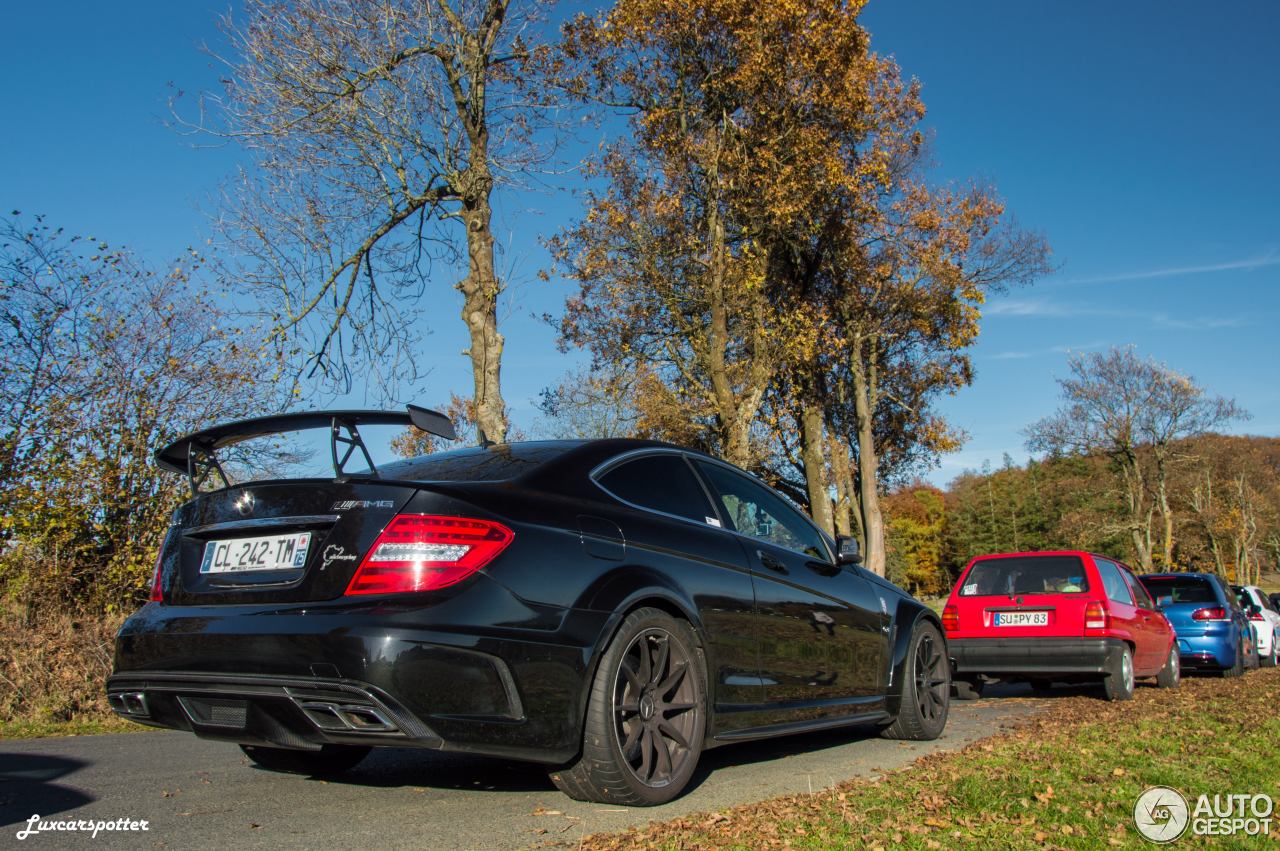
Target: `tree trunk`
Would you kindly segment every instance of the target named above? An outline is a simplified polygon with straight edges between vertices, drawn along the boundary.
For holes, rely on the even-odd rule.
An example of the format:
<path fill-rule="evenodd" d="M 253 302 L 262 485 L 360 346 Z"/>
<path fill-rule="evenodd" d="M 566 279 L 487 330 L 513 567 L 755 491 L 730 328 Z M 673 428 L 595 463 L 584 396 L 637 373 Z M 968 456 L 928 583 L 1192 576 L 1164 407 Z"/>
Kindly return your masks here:
<path fill-rule="evenodd" d="M 478 444 L 504 443 L 508 426 L 505 407 L 500 388 L 500 369 L 505 337 L 498 331 L 497 300 L 502 288 L 495 273 L 494 250 L 488 187 L 492 180 L 487 180 L 484 187 L 465 203 L 461 216 L 465 227 L 469 265 L 468 274 L 457 286 L 464 296 L 462 315 L 470 334 L 470 347 L 467 352 L 472 362 L 474 389 L 473 398 Z"/>
<path fill-rule="evenodd" d="M 1174 542 L 1174 527 L 1173 516 L 1167 492 L 1167 474 L 1165 460 L 1162 454 L 1156 454 L 1157 467 L 1156 471 L 1157 479 L 1157 494 L 1163 529 L 1162 558 L 1164 569 L 1171 569 L 1174 562 L 1173 556 Z"/>
<path fill-rule="evenodd" d="M 864 566 L 877 575 L 884 576 L 886 569 L 885 536 L 884 522 L 878 495 L 878 460 L 873 431 L 876 385 L 876 367 L 874 353 L 864 361 L 862 356 L 864 345 L 857 345 L 852 365 L 854 408 L 857 432 L 858 454 L 858 493 L 865 536 L 864 549 Z"/>
<path fill-rule="evenodd" d="M 853 535 L 853 522 L 857 515 L 854 509 L 854 485 L 850 464 L 848 448 L 842 440 L 832 434 L 830 438 L 829 454 L 836 495 L 833 513 L 833 523 L 836 535 Z M 860 525 L 858 535 L 861 544 Z"/>
<path fill-rule="evenodd" d="M 824 414 L 816 402 L 804 401 L 801 414 L 801 450 L 812 519 L 828 534 L 835 534 L 834 520 L 830 497 L 824 449 L 825 443 L 823 431 Z"/>
<path fill-rule="evenodd" d="M 1145 523 L 1143 516 L 1145 497 L 1145 482 L 1139 465 L 1139 461 L 1131 452 L 1118 458 L 1126 486 L 1126 499 L 1132 539 L 1137 559 L 1144 573 L 1154 572 L 1150 540 L 1151 511 L 1146 512 Z"/>

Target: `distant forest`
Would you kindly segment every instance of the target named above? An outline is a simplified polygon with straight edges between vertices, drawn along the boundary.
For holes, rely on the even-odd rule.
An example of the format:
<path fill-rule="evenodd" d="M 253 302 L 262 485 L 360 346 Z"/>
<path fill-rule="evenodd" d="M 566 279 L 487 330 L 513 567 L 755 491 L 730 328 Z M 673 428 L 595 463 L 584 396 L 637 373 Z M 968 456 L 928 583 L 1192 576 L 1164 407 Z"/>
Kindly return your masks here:
<path fill-rule="evenodd" d="M 1210 434 L 1173 443 L 1169 473 L 1169 503 L 1173 542 L 1171 563 L 1165 564 L 1157 542 L 1163 535 L 1163 519 L 1156 503 L 1131 522 L 1125 505 L 1126 489 L 1121 473 L 1110 458 L 1099 456 L 1052 457 L 1018 466 L 1006 455 L 1002 468 L 967 472 L 954 479 L 945 491 L 918 481 L 892 491 L 885 500 L 888 519 L 888 576 L 919 595 L 944 594 L 970 557 L 986 553 L 1028 550 L 1085 549 L 1126 560 L 1136 569 L 1142 569 L 1133 541 L 1135 531 L 1155 553 L 1153 568 L 1217 572 L 1232 582 L 1257 583 L 1280 564 L 1280 439 Z"/>

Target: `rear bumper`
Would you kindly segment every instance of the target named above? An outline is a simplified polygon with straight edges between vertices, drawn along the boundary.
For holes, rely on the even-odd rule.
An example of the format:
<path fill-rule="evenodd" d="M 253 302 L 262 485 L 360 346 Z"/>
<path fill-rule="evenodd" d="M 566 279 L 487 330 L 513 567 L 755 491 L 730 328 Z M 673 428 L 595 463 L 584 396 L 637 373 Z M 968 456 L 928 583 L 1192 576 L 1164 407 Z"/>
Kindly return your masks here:
<path fill-rule="evenodd" d="M 277 606 L 147 606 L 127 621 L 117 637 L 114 673 L 107 682 L 108 699 L 119 715 L 146 724 L 190 731 L 202 737 L 270 746 L 308 748 L 334 743 L 436 748 L 555 764 L 571 759 L 580 747 L 582 709 L 592 649 L 608 614 L 579 610 L 529 608 L 496 584 L 481 579 L 464 596 L 409 604 L 388 600 Z"/>
<path fill-rule="evenodd" d="M 330 743 L 345 744 L 442 747 L 445 742 L 410 711 L 379 689 L 351 681 L 274 677 L 258 677 L 159 672 L 111 676 L 107 683 L 108 701 L 120 716 L 148 725 L 190 731 L 204 738 L 228 740 L 244 744 L 311 749 Z"/>
<path fill-rule="evenodd" d="M 1036 676 L 1046 674 L 1104 674 L 1113 652 L 1118 652 L 1126 645 L 1118 638 L 1050 638 L 951 638 L 948 643 L 955 673 L 1014 675 Z"/>
<path fill-rule="evenodd" d="M 1236 654 L 1236 641 L 1230 633 L 1195 636 L 1177 635 L 1177 642 L 1179 649 L 1181 667 L 1185 670 L 1219 670 L 1229 668 L 1235 664 Z"/>

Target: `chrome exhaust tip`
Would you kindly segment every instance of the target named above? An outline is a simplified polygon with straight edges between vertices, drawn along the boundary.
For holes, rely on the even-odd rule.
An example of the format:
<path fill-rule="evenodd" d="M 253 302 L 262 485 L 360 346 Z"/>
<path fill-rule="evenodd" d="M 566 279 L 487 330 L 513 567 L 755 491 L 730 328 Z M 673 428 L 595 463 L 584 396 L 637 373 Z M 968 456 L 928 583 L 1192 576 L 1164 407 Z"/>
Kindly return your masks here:
<path fill-rule="evenodd" d="M 108 694 L 108 702 L 112 709 L 118 714 L 128 717 L 150 717 L 150 711 L 145 692 L 116 692 Z"/>
<path fill-rule="evenodd" d="M 297 702 L 299 707 L 316 728 L 331 732 L 368 732 L 379 733 L 400 732 L 396 724 L 377 708 L 368 705 L 352 704 L 342 704 L 326 701 Z"/>

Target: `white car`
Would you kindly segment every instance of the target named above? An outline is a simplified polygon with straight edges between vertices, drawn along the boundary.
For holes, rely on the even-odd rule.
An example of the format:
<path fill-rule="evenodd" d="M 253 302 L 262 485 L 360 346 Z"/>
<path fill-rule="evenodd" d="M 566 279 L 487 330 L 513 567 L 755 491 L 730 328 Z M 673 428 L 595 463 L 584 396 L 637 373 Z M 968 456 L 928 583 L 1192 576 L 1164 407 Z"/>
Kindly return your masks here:
<path fill-rule="evenodd" d="M 1256 586 L 1232 586 L 1238 597 L 1239 603 L 1249 616 L 1261 667 L 1275 667 L 1280 656 L 1280 616 L 1266 594 Z"/>

